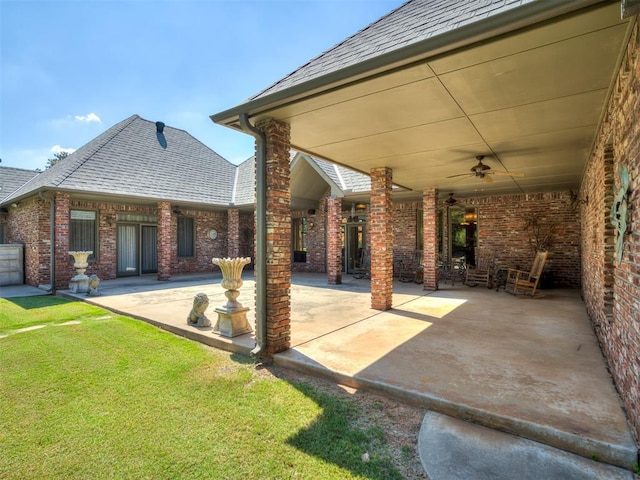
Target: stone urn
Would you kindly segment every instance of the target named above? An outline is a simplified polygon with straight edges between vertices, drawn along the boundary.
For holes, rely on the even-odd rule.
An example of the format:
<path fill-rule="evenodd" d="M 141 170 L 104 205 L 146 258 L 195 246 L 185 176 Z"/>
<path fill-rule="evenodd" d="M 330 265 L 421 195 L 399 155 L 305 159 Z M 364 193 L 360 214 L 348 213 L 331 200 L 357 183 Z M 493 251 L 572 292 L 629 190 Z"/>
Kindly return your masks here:
<path fill-rule="evenodd" d="M 227 337 L 232 337 L 252 332 L 252 329 L 248 323 L 245 313 L 250 309 L 243 307 L 237 299 L 240 293 L 239 290 L 243 283 L 241 276 L 243 268 L 252 261 L 247 257 L 238 257 L 236 258 L 213 258 L 212 263 L 220 268 L 223 276 L 221 285 L 225 290 L 226 304 L 215 309 L 218 314 L 218 320 L 213 330 L 214 332 Z"/>
<path fill-rule="evenodd" d="M 72 293 L 87 293 L 88 290 L 89 278 L 85 273 L 88 266 L 88 258 L 94 251 L 70 251 L 69 253 L 74 259 L 74 267 L 76 270 L 76 275 L 71 280 L 69 287 Z"/>
<path fill-rule="evenodd" d="M 70 251 L 69 253 L 74 259 L 74 266 L 76 270 L 77 275 L 84 275 L 86 270 L 88 266 L 88 258 L 94 251 Z"/>

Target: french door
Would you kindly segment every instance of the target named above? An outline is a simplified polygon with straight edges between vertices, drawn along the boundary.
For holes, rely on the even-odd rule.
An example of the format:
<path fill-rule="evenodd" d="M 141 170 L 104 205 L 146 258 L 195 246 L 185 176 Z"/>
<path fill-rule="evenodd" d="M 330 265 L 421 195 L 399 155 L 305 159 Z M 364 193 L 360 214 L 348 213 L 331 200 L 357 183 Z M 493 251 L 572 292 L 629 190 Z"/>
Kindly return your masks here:
<path fill-rule="evenodd" d="M 116 243 L 117 259 L 117 267 L 116 274 L 118 277 L 127 276 L 132 276 L 149 273 L 153 273 L 157 272 L 157 227 L 153 225 L 129 224 L 118 224 L 117 229 L 117 239 Z"/>

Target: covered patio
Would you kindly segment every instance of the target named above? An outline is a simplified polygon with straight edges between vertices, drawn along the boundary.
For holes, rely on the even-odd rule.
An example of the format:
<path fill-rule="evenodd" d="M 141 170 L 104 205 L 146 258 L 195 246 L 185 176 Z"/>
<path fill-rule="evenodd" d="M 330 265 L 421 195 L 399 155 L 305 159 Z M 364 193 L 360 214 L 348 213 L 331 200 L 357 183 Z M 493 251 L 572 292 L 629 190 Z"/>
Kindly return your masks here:
<path fill-rule="evenodd" d="M 327 285 L 324 274 L 293 274 L 292 291 L 292 328 L 291 349 L 273 356 L 274 363 L 332 379 L 350 387 L 371 389 L 435 411 L 511 433 L 590 458 L 595 455 L 601 461 L 630 468 L 636 457 L 636 448 L 617 394 L 577 290 L 544 290 L 535 298 L 516 296 L 483 288 L 443 284 L 437 292 L 426 292 L 416 283 L 394 283 L 394 308 L 381 312 L 370 307 L 370 280 L 345 277 L 342 285 Z M 66 294 L 149 322 L 177 334 L 226 350 L 249 354 L 255 343 L 253 333 L 230 338 L 213 334 L 211 327 L 203 328 L 187 325 L 186 319 L 196 293 L 205 292 L 210 299 L 209 318 L 215 323 L 214 307 L 226 301 L 217 274 L 176 277 L 168 282 L 159 282 L 153 277 L 138 277 L 103 281 L 98 297 Z M 240 301 L 253 310 L 252 294 L 255 284 L 251 274 L 245 274 Z"/>
<path fill-rule="evenodd" d="M 450 192 L 477 209 L 477 246 L 492 249 L 505 265 L 524 265 L 530 241 L 522 230 L 523 217 L 561 218 L 549 257 L 556 273 L 562 266 L 568 286 L 581 288 L 585 334 L 601 347 L 637 440 L 640 433 L 640 340 L 638 322 L 640 307 L 638 242 L 640 155 L 639 139 L 640 31 L 638 2 L 597 0 L 510 2 L 495 1 L 440 2 L 410 0 L 237 106 L 211 115 L 213 122 L 251 134 L 256 140 L 257 188 L 256 233 L 257 355 L 314 359 L 312 345 L 296 343 L 298 325 L 288 307 L 297 303 L 289 277 L 291 208 L 289 152 L 292 148 L 368 174 L 371 179 L 368 222 L 371 274 L 370 307 L 395 312 L 389 320 L 383 312 L 370 317 L 382 327 L 369 333 L 384 341 L 396 337 L 392 320 L 401 316 L 415 320 L 416 311 L 399 307 L 393 280 L 394 249 L 400 240 L 411 238 L 412 232 L 395 228 L 399 204 L 415 202 L 421 215 L 416 244 L 421 247 L 425 291 L 438 290 L 439 254 L 447 261 L 439 213 Z M 475 403 L 474 389 L 464 393 L 462 417 L 475 418 L 473 412 L 495 403 L 494 412 L 506 415 L 548 401 L 564 419 L 571 419 L 564 433 L 583 437 L 593 421 L 569 411 L 588 399 L 572 390 L 571 380 L 582 367 L 573 357 L 586 347 L 579 342 L 554 348 L 550 337 L 519 345 L 526 354 L 526 368 L 516 369 L 513 357 L 496 357 L 515 350 L 502 334 L 517 326 L 525 330 L 511 337 L 536 339 L 544 324 L 565 327 L 554 308 L 543 309 L 544 298 L 518 311 L 514 304 L 480 303 L 468 312 L 469 301 L 415 335 L 395 345 L 391 352 L 380 346 L 381 356 L 360 364 L 354 359 L 345 360 L 351 377 L 363 379 L 374 369 L 393 379 L 406 365 L 409 390 L 425 384 L 437 390 L 439 383 L 427 375 L 438 368 L 451 374 L 445 382 L 458 393 L 461 379 L 466 379 L 490 400 Z M 396 354 L 416 338 L 428 345 L 421 353 L 441 360 L 425 370 Z M 327 239 L 339 237 L 341 197 L 327 197 Z M 340 283 L 340 249 L 327 244 L 327 283 Z M 562 372 L 555 380 L 531 378 L 532 365 L 541 358 L 540 370 Z M 561 400 L 536 394 L 536 388 L 558 384 Z M 495 332 L 493 320 L 484 325 L 473 322 L 504 315 L 505 321 Z M 491 389 L 498 371 L 508 380 Z M 535 436 L 553 445 L 547 430 Z M 469 345 L 458 342 L 473 330 Z M 510 421 L 500 419 L 495 426 L 505 428 Z M 441 335 L 448 340 L 442 344 L 431 343 Z M 341 330 L 341 341 L 352 331 Z M 334 354 L 327 343 L 322 352 Z M 443 291 L 428 295 L 439 299 Z"/>

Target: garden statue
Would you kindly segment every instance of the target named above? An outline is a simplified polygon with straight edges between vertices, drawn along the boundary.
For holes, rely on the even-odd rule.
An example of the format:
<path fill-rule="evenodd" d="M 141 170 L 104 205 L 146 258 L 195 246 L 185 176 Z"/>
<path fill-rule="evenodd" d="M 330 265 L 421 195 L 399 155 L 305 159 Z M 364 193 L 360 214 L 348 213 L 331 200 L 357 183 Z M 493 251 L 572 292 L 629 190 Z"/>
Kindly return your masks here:
<path fill-rule="evenodd" d="M 210 320 L 206 317 L 205 312 L 209 304 L 209 300 L 206 294 L 202 293 L 199 293 L 194 296 L 192 311 L 189 314 L 187 321 L 189 325 L 200 327 L 207 327 L 211 326 Z"/>
<path fill-rule="evenodd" d="M 100 279 L 96 274 L 92 274 L 89 278 L 88 283 L 88 290 L 87 295 L 92 296 L 96 296 L 100 295 L 98 291 L 98 287 L 100 283 Z"/>

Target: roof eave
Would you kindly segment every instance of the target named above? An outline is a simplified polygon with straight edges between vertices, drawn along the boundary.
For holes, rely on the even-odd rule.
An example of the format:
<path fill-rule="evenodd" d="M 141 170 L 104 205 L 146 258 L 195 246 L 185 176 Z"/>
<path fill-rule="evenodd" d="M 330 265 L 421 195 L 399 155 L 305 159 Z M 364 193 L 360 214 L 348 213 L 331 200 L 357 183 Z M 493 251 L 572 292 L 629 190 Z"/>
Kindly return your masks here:
<path fill-rule="evenodd" d="M 407 46 L 378 56 L 276 92 L 248 101 L 230 109 L 210 115 L 211 120 L 216 123 L 233 128 L 239 128 L 237 125 L 239 114 L 246 113 L 251 117 L 283 105 L 356 81 L 438 55 L 473 44 L 595 5 L 603 3 L 612 3 L 613 0 L 568 0 L 561 2 L 554 0 L 540 0 L 513 9 Z"/>

